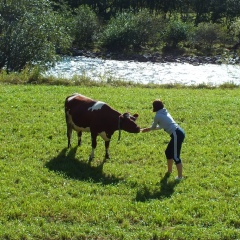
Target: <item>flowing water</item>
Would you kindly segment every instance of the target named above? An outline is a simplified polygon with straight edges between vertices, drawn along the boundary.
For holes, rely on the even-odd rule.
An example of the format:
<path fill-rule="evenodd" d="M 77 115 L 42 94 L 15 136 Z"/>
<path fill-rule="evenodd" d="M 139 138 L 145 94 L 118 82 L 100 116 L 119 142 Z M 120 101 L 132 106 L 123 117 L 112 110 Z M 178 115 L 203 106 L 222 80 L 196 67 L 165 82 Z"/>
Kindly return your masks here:
<path fill-rule="evenodd" d="M 106 60 L 95 58 L 89 58 L 81 56 L 63 58 L 61 62 L 57 63 L 55 67 L 49 70 L 46 74 L 49 76 L 61 77 L 70 79 L 76 75 L 82 75 L 87 76 L 94 80 L 99 81 L 99 80 L 118 79 L 138 83 L 149 84 L 147 83 L 162 84 L 170 84 L 179 83 L 185 85 L 193 85 L 206 84 L 216 86 L 226 83 L 232 83 L 240 86 L 240 65 L 214 64 L 210 64 L 194 65 L 186 63 L 160 63 L 144 62 L 128 61 Z"/>

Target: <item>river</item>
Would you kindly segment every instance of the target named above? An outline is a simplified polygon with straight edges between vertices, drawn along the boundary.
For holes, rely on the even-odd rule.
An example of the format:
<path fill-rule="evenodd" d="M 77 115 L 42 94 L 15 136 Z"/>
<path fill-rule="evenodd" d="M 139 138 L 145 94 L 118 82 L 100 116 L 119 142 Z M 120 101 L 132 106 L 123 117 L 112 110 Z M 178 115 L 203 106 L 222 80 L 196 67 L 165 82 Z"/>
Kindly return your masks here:
<path fill-rule="evenodd" d="M 71 79 L 76 75 L 82 75 L 90 77 L 92 80 L 101 81 L 106 81 L 110 79 L 116 79 L 138 83 L 146 84 L 150 83 L 159 84 L 175 84 L 177 83 L 185 85 L 194 85 L 205 84 L 213 86 L 217 86 L 226 83 L 232 83 L 240 86 L 240 65 L 214 64 L 208 64 L 194 65 L 186 63 L 162 63 L 144 62 L 128 61 L 106 60 L 95 58 L 91 58 L 80 56 L 76 57 L 65 57 L 46 73 L 48 76 L 52 76 Z"/>

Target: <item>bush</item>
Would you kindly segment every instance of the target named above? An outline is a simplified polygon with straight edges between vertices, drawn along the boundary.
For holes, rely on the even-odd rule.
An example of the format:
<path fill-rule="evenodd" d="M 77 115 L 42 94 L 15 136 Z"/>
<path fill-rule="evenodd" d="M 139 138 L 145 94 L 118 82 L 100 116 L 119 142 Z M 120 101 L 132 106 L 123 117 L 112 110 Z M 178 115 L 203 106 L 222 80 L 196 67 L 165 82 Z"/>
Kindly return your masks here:
<path fill-rule="evenodd" d="M 151 15 L 146 11 L 144 10 L 136 14 L 129 12 L 119 13 L 116 18 L 112 18 L 106 27 L 102 35 L 102 45 L 107 48 L 113 50 L 121 50 L 133 48 L 138 48 L 147 43 L 154 33 L 153 28 L 153 19 Z"/>
<path fill-rule="evenodd" d="M 41 0 L 37 1 L 33 0 L 22 0 L 20 1 L 2 1 L 0 4 L 0 69 L 4 67 L 6 68 L 7 72 L 14 71 L 20 71 L 27 65 L 29 66 L 37 64 L 44 66 L 53 63 L 57 60 L 56 49 L 66 49 L 71 42 L 65 28 L 60 25 L 62 17 L 57 13 L 52 10 L 52 6 L 48 0 Z"/>
<path fill-rule="evenodd" d="M 88 46 L 93 43 L 96 39 L 97 34 L 99 31 L 99 22 L 96 14 L 86 5 L 82 5 L 74 11 L 76 15 L 74 19 L 73 28 L 74 43 L 79 47 L 83 47 Z"/>
<path fill-rule="evenodd" d="M 232 23 L 230 27 L 230 33 L 233 39 L 233 41 L 237 41 L 235 42 L 240 43 L 240 19 L 238 19 L 233 22 Z"/>
<path fill-rule="evenodd" d="M 190 31 L 190 25 L 186 23 L 179 21 L 175 20 L 170 22 L 164 34 L 164 39 L 168 46 L 175 47 L 177 47 L 180 42 L 188 40 L 188 38 Z"/>
<path fill-rule="evenodd" d="M 197 27 L 195 31 L 194 41 L 196 45 L 197 43 L 205 48 L 212 49 L 213 44 L 218 42 L 222 37 L 223 35 L 223 31 L 220 25 L 219 24 L 205 23 L 200 23 Z"/>

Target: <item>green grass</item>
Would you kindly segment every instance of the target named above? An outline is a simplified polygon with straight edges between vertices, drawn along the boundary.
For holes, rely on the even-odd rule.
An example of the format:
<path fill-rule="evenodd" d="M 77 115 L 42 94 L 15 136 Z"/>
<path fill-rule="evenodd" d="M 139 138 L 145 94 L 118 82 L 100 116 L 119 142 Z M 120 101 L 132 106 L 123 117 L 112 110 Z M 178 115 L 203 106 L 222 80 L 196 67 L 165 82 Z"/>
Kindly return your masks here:
<path fill-rule="evenodd" d="M 229 89 L 153 88 L 101 86 L 86 87 L 82 86 L 8 85 L 0 83 L 0 144 L 0 198 L 0 239 L 141 239 L 240 239 L 240 210 L 239 206 L 240 192 L 240 169 L 239 165 L 240 151 L 240 129 L 239 124 L 240 88 Z M 103 140 L 99 138 L 94 160 L 90 166 L 86 163 L 91 150 L 90 135 L 87 133 L 83 134 L 82 146 L 77 148 L 77 135 L 73 135 L 73 147 L 68 150 L 63 106 L 65 97 L 74 92 L 78 92 L 107 103 L 121 112 L 139 113 L 138 124 L 142 127 L 150 126 L 154 115 L 151 111 L 151 102 L 157 98 L 161 98 L 170 112 L 186 133 L 186 139 L 183 145 L 182 154 L 185 179 L 179 183 L 175 182 L 176 170 L 168 180 L 164 176 L 167 168 L 164 152 L 169 136 L 163 131 L 155 131 L 147 133 L 131 134 L 123 132 L 121 142 L 117 141 L 118 136 L 117 131 L 113 136 L 110 147 L 111 159 L 103 165 L 104 149 Z"/>

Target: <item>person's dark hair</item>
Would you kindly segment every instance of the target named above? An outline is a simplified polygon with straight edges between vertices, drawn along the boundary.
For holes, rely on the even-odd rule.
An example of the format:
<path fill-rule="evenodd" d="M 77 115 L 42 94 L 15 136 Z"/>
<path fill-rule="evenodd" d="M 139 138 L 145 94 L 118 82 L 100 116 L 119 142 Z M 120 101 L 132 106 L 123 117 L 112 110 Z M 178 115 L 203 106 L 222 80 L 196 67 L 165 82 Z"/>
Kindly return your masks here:
<path fill-rule="evenodd" d="M 160 100 L 155 100 L 155 102 L 154 100 L 152 104 L 153 106 L 153 112 L 155 112 L 159 110 L 164 108 L 164 105 L 162 101 Z"/>

